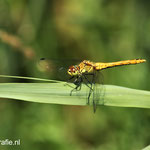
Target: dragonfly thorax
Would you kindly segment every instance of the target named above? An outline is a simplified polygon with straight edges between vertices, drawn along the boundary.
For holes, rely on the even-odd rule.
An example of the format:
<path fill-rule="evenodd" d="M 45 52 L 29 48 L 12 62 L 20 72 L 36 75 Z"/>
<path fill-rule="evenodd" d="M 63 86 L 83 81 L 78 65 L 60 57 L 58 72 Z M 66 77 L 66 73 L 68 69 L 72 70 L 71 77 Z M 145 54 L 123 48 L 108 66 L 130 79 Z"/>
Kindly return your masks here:
<path fill-rule="evenodd" d="M 78 66 L 76 65 L 74 66 L 70 66 L 68 70 L 68 74 L 71 76 L 75 76 L 80 75 L 80 70 Z"/>

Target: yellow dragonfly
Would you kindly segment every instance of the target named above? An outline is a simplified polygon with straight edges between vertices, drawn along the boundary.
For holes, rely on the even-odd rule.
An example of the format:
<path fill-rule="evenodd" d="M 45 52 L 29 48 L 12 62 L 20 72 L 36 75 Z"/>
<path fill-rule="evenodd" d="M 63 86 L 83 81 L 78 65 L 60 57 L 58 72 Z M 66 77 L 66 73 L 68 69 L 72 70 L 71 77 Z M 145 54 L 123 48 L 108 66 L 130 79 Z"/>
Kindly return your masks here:
<path fill-rule="evenodd" d="M 147 60 L 144 59 L 135 59 L 131 60 L 127 60 L 115 62 L 106 63 L 100 62 L 93 62 L 86 60 L 83 61 L 77 65 L 70 66 L 67 72 L 72 77 L 68 80 L 70 80 L 74 79 L 73 83 L 74 83 L 76 87 L 71 90 L 70 95 L 72 95 L 72 92 L 81 90 L 81 87 L 82 83 L 86 83 L 84 84 L 89 88 L 88 101 L 87 103 L 89 104 L 91 95 L 92 93 L 94 94 L 95 85 L 96 79 L 97 75 L 96 77 L 97 72 L 98 72 L 104 69 L 120 66 L 127 65 L 132 65 L 136 64 L 143 63 Z M 94 113 L 96 110 L 96 102 L 93 96 L 93 103 Z M 91 76 L 91 80 L 89 80 L 88 76 Z M 85 81 L 87 82 L 84 82 Z"/>

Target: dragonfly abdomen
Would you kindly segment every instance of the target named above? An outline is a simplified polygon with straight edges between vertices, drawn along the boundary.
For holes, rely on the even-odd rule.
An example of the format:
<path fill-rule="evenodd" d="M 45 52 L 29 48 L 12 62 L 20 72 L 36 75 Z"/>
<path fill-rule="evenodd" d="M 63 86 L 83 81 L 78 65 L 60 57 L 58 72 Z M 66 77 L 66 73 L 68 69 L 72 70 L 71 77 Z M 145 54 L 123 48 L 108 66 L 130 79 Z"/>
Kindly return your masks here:
<path fill-rule="evenodd" d="M 113 67 L 126 65 L 130 65 L 142 63 L 146 61 L 145 59 L 135 59 L 131 60 L 127 60 L 115 62 L 107 63 L 95 63 L 95 68 L 96 70 L 100 70 Z"/>

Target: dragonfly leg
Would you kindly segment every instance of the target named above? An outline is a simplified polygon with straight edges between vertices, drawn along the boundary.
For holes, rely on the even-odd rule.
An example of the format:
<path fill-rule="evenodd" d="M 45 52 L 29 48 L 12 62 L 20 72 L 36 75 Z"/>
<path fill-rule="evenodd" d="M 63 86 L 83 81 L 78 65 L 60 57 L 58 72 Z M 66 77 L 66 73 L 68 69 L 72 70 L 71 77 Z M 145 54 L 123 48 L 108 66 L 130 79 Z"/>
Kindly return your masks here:
<path fill-rule="evenodd" d="M 83 76 L 88 83 L 88 84 L 86 82 L 85 85 L 92 90 L 92 86 L 93 82 L 92 84 L 93 80 L 93 77 L 92 78 L 92 81 L 88 81 L 90 80 L 85 76 L 88 75 L 92 75 L 92 77 L 94 74 L 84 74 Z M 90 84 L 90 86 L 88 85 L 89 84 Z"/>
<path fill-rule="evenodd" d="M 87 98 L 88 102 L 87 103 L 89 106 L 90 101 L 90 97 L 93 90 L 94 89 L 90 89 L 88 96 L 88 100 Z"/>
<path fill-rule="evenodd" d="M 70 95 L 71 96 L 73 91 L 80 91 L 81 89 L 81 87 L 83 80 L 81 77 L 77 77 L 74 81 L 74 84 L 77 86 L 71 90 Z"/>
<path fill-rule="evenodd" d="M 74 89 L 74 87 L 68 84 L 70 80 L 71 80 L 75 77 L 73 75 L 72 77 L 68 79 L 66 84 L 65 83 L 65 87 L 66 85 L 70 87 Z"/>
<path fill-rule="evenodd" d="M 75 89 L 75 88 L 71 90 L 70 95 L 71 96 L 72 96 L 72 92 L 77 89 Z"/>
<path fill-rule="evenodd" d="M 74 76 L 72 76 L 66 81 L 68 82 L 74 78 Z"/>
<path fill-rule="evenodd" d="M 80 91 L 81 89 L 81 85 L 77 85 L 76 87 L 71 90 L 70 95 L 71 96 L 72 96 L 72 92 L 76 91 Z"/>
<path fill-rule="evenodd" d="M 87 104 L 91 103 L 90 102 L 91 93 L 93 92 L 93 84 L 95 84 L 94 80 L 95 82 L 95 74 L 93 73 L 91 74 L 87 74 L 83 75 L 85 79 L 90 85 L 90 87 L 88 84 L 88 86 L 90 89 L 87 100 L 88 100 Z M 86 75 L 91 75 L 92 76 L 92 80 L 90 82 Z M 86 83 L 86 85 L 87 85 L 87 84 Z"/>

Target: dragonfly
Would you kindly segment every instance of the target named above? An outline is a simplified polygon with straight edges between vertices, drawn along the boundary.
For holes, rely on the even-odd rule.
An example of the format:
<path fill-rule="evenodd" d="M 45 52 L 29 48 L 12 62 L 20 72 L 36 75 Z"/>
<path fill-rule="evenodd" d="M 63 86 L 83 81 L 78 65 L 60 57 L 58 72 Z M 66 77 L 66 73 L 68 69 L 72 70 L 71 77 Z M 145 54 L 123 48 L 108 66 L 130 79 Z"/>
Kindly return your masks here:
<path fill-rule="evenodd" d="M 70 66 L 64 61 L 61 62 L 61 63 L 56 60 L 49 59 L 45 58 L 41 58 L 40 61 L 40 67 L 49 72 L 50 70 L 50 72 L 55 70 L 57 74 L 61 75 L 61 79 L 66 80 L 68 81 L 66 82 L 74 82 L 72 83 L 76 86 L 74 87 L 70 86 L 70 84 L 66 84 L 72 88 L 70 92 L 70 96 L 72 96 L 74 91 L 75 92 L 79 91 L 83 88 L 82 87 L 83 84 L 87 86 L 89 90 L 86 97 L 88 106 L 90 103 L 91 96 L 93 95 L 92 100 L 93 106 L 93 110 L 95 114 L 97 106 L 97 105 L 101 99 L 102 90 L 103 89 L 99 90 L 97 84 L 99 81 L 99 75 L 100 75 L 102 70 L 109 68 L 120 66 L 129 65 L 133 65 L 143 63 L 147 61 L 144 59 L 138 59 L 126 60 L 114 62 L 107 62 L 109 63 L 101 62 L 93 62 L 88 60 L 84 60 L 79 63 L 80 64 Z M 57 69 L 56 70 L 57 66 L 56 63 L 58 63 L 59 68 Z M 75 61 L 69 60 L 70 63 L 69 64 Z M 102 86 L 101 86 L 102 88 L 104 87 Z M 67 70 L 66 68 L 67 66 Z M 59 73 L 58 72 L 59 69 Z"/>
<path fill-rule="evenodd" d="M 84 60 L 80 63 L 77 65 L 70 66 L 67 72 L 70 76 L 70 80 L 74 79 L 73 83 L 74 83 L 75 86 L 76 87 L 71 90 L 70 95 L 71 96 L 74 91 L 80 91 L 83 83 L 89 88 L 89 93 L 87 99 L 88 100 L 87 103 L 88 104 L 90 103 L 90 99 L 92 92 L 94 96 L 95 85 L 97 76 L 97 73 L 101 71 L 102 70 L 109 68 L 120 66 L 129 65 L 133 65 L 143 63 L 147 61 L 144 59 L 133 59 L 131 60 L 126 60 L 114 62 L 105 63 L 103 62 L 93 62 L 88 60 Z M 94 114 L 96 111 L 96 103 L 93 96 L 93 106 Z M 89 76 L 91 76 L 91 80 L 89 80 Z M 85 81 L 87 82 L 84 82 Z"/>

